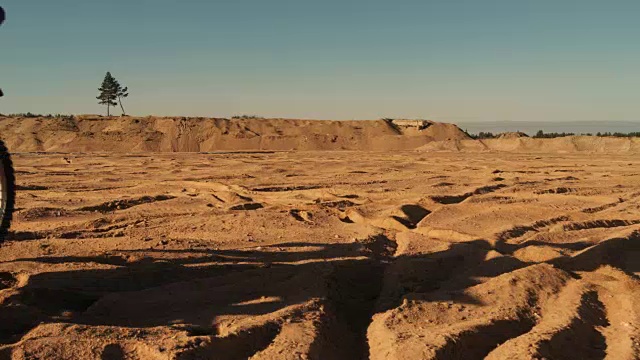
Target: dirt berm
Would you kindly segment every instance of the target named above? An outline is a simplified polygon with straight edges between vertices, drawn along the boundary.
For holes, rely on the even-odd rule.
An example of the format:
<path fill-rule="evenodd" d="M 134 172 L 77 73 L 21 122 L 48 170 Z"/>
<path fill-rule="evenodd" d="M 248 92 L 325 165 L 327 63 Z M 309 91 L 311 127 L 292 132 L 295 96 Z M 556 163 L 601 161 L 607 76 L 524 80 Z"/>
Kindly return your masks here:
<path fill-rule="evenodd" d="M 623 138 L 607 137 L 585 136 L 569 136 L 567 137 L 555 138 L 551 139 L 529 138 L 522 137 L 518 138 L 508 138 L 477 140 L 455 140 L 437 141 L 426 144 L 418 148 L 419 151 L 458 151 L 465 152 L 494 151 L 532 153 L 576 153 L 580 152 L 603 153 L 640 153 L 640 138 Z"/>
<path fill-rule="evenodd" d="M 163 117 L 103 117 L 95 115 L 80 115 L 72 118 L 24 117 L 0 117 L 0 136 L 12 151 L 25 152 L 39 151 L 50 152 L 90 152 L 94 151 L 125 152 L 201 152 L 227 150 L 398 150 L 414 149 L 434 141 L 470 139 L 467 135 L 455 125 L 421 120 L 415 121 L 336 121 L 250 118 L 242 119 Z"/>

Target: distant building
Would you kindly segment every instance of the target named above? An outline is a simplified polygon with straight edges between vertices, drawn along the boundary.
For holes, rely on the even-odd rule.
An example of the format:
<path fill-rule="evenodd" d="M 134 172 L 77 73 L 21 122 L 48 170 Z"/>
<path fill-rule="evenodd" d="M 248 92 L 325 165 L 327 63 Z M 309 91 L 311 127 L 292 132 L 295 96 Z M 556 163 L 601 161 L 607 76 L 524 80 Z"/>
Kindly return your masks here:
<path fill-rule="evenodd" d="M 418 128 L 416 129 L 421 130 L 425 129 L 431 125 L 432 125 L 432 122 L 428 120 L 422 120 L 400 119 L 394 119 L 390 121 L 394 125 L 400 128 Z"/>

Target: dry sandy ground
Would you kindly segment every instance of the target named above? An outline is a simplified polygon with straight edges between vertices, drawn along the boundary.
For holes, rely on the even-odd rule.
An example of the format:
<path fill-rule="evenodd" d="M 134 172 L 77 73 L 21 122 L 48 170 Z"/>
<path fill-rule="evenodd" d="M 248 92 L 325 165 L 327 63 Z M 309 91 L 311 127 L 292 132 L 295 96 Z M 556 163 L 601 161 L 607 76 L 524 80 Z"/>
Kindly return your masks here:
<path fill-rule="evenodd" d="M 470 139 L 468 135 L 454 124 L 425 121 L 410 120 L 409 125 L 382 120 L 362 120 L 350 121 L 283 119 L 266 119 L 260 118 L 244 119 L 166 117 L 105 117 L 94 115 L 79 115 L 72 118 L 22 117 L 5 117 L 0 114 L 0 133 L 10 151 L 17 152 L 176 152 L 210 152 L 214 151 L 295 150 L 309 151 L 326 150 L 371 150 L 382 151 L 414 149 L 434 141 Z"/>
<path fill-rule="evenodd" d="M 93 155 L 28 153 L 14 155 L 18 182 L 17 211 L 11 240 L 0 247 L 0 359 L 424 359 L 637 359 L 640 355 L 640 159 L 627 155 L 538 155 L 483 153 L 282 152 L 278 153 Z"/>

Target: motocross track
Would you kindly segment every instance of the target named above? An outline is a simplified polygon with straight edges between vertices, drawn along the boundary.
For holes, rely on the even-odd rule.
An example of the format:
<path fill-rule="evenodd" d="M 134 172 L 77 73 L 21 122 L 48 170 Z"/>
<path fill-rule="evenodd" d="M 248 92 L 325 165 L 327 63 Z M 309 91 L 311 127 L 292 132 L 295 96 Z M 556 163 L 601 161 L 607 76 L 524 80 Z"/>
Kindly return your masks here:
<path fill-rule="evenodd" d="M 570 359 L 638 359 L 640 353 L 640 159 L 633 155 L 406 152 L 324 152 L 281 152 L 138 154 L 26 153 L 13 155 L 18 186 L 15 218 L 9 240 L 0 247 L 0 359 Z"/>

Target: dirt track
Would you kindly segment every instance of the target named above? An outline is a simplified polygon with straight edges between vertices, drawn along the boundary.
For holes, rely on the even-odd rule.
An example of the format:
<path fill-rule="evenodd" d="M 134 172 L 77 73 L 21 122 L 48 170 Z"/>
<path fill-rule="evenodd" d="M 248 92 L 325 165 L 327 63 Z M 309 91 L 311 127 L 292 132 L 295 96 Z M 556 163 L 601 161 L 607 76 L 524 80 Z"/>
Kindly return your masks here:
<path fill-rule="evenodd" d="M 12 239 L 0 248 L 0 359 L 246 359 L 482 359 L 635 359 L 640 357 L 640 162 L 635 156 L 466 153 L 277 152 L 271 153 L 92 155 L 70 154 L 19 154 L 14 156 L 19 187 Z"/>

